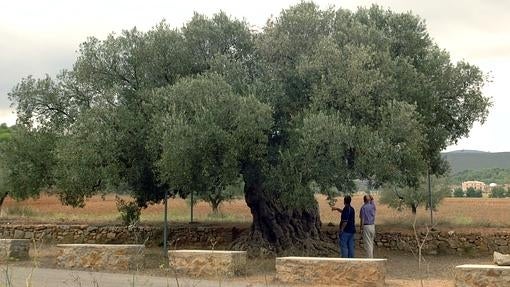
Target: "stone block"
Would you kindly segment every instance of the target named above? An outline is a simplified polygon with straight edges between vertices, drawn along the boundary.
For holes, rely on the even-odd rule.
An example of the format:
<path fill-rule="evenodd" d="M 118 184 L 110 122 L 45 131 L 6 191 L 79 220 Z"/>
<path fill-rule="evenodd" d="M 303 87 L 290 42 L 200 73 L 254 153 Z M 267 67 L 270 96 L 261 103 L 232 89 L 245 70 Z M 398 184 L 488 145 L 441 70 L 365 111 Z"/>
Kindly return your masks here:
<path fill-rule="evenodd" d="M 26 239 L 0 239 L 0 258 L 5 259 L 17 259 L 22 260 L 29 259 L 30 240 Z"/>
<path fill-rule="evenodd" d="M 105 244 L 60 244 L 56 246 L 59 249 L 57 259 L 57 264 L 59 267 L 70 268 L 85 268 L 95 270 L 136 270 L 143 267 L 145 247 L 144 245 Z"/>
<path fill-rule="evenodd" d="M 301 257 L 281 257 L 276 259 L 276 277 L 279 282 L 290 284 L 309 284 L 313 286 L 320 284 L 324 285 L 360 287 L 362 286 L 371 287 L 385 286 L 386 266 L 386 259 L 342 258 Z"/>
<path fill-rule="evenodd" d="M 14 231 L 14 235 L 13 237 L 17 239 L 23 239 L 24 237 L 24 231 L 17 229 Z"/>
<path fill-rule="evenodd" d="M 238 275 L 246 274 L 246 269 L 247 255 L 246 251 L 232 251 L 210 250 L 171 250 L 168 252 L 170 265 L 178 274 L 196 277 L 232 277 Z"/>
<path fill-rule="evenodd" d="M 510 286 L 510 266 L 484 265 L 476 265 L 469 264 L 465 265 L 456 266 L 455 271 L 455 287 L 503 287 Z"/>

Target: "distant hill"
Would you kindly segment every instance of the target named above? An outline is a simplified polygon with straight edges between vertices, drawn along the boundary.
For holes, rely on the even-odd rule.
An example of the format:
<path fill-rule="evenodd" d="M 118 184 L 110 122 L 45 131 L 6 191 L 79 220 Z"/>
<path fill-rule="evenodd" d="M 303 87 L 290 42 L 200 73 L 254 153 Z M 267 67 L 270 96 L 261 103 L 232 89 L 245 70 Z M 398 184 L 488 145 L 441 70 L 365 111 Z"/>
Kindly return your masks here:
<path fill-rule="evenodd" d="M 493 153 L 480 151 L 468 150 L 462 150 L 458 151 L 447 152 L 442 154 L 445 159 L 449 162 L 451 169 L 451 173 L 455 174 L 465 170 L 478 170 L 494 168 L 510 169 L 510 152 L 505 152 Z"/>
<path fill-rule="evenodd" d="M 481 151 L 477 150 L 457 150 L 453 151 L 447 153 L 449 154 L 486 154 L 491 152 L 489 152 Z"/>

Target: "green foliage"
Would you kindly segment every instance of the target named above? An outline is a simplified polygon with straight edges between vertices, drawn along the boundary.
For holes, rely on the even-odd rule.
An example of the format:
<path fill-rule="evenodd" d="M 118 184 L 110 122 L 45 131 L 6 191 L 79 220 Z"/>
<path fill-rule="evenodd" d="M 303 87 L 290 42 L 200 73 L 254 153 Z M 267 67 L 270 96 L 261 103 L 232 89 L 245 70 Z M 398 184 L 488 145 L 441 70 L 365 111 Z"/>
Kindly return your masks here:
<path fill-rule="evenodd" d="M 414 206 L 423 202 L 421 194 L 422 177 L 427 170 L 438 176 L 447 170 L 439 151 L 467 134 L 475 121 L 485 121 L 490 101 L 480 93 L 487 77 L 476 67 L 464 62 L 452 63 L 448 54 L 433 43 L 427 32 L 423 20 L 409 13 L 393 13 L 377 6 L 352 12 L 342 9 L 320 10 L 316 4 L 303 2 L 283 11 L 259 33 L 251 33 L 248 24 L 219 13 L 210 18 L 197 14 L 181 29 L 173 29 L 163 22 L 145 33 L 134 29 L 110 35 L 104 40 L 90 38 L 82 44 L 72 70 L 63 72 L 55 78 L 24 78 L 8 95 L 17 107 L 19 130 L 11 147 L 13 156 L 7 157 L 9 181 L 21 184 L 20 195 L 36 195 L 42 188 L 53 187 L 67 205 L 82 206 L 86 198 L 105 191 L 128 190 L 140 206 L 160 201 L 165 191 L 185 197 L 194 192 L 202 199 L 213 197 L 227 199 L 229 186 L 237 185 L 241 176 L 247 200 L 264 201 L 277 210 L 288 208 L 313 210 L 316 205 L 312 183 L 329 196 L 352 192 L 355 186 L 354 180 L 368 180 L 377 185 L 388 184 L 406 193 Z"/>
<path fill-rule="evenodd" d="M 232 184 L 227 186 L 223 189 L 212 190 L 208 192 L 200 194 L 200 200 L 206 202 L 210 205 L 212 209 L 212 213 L 215 214 L 219 213 L 219 207 L 222 203 L 230 201 L 236 199 L 242 198 L 244 191 L 244 183 L 240 177 L 238 180 Z"/>
<path fill-rule="evenodd" d="M 474 180 L 481 181 L 487 183 L 496 183 L 501 185 L 506 183 L 510 183 L 510 169 L 500 168 L 484 168 L 486 169 L 474 170 L 464 170 L 460 172 L 454 174 L 450 176 L 450 182 L 453 184 L 460 184 L 465 181 L 469 181 Z"/>
<path fill-rule="evenodd" d="M 52 134 L 45 130 L 31 131 L 22 126 L 15 126 L 11 132 L 11 139 L 0 144 L 0 163 L 1 169 L 0 176 L 3 183 L 1 187 L 4 193 L 8 192 L 11 197 L 17 200 L 21 200 L 33 197 L 38 197 L 40 192 L 52 186 L 54 182 L 54 178 L 52 172 L 55 162 L 52 152 L 55 142 L 55 138 Z"/>
<path fill-rule="evenodd" d="M 136 202 L 131 201 L 127 202 L 121 198 L 117 196 L 116 198 L 116 202 L 117 210 L 119 211 L 121 219 L 124 225 L 128 226 L 132 225 L 136 225 L 139 221 L 140 220 L 141 210 L 140 206 L 138 206 Z"/>
<path fill-rule="evenodd" d="M 475 189 L 472 187 L 471 187 L 466 190 L 466 197 L 473 198 L 481 198 L 482 196 L 482 191 L 480 190 Z"/>
<path fill-rule="evenodd" d="M 493 188 L 492 188 L 490 196 L 492 198 L 504 198 L 508 196 L 508 192 L 504 187 L 498 186 Z"/>
<path fill-rule="evenodd" d="M 449 163 L 451 167 L 451 173 L 463 175 L 461 174 L 466 170 L 466 175 L 472 172 L 479 170 L 481 171 L 481 176 L 486 175 L 490 178 L 492 173 L 497 173 L 502 172 L 505 180 L 508 182 L 508 171 L 510 168 L 510 152 L 500 152 L 496 153 L 482 152 L 449 152 L 442 155 Z M 499 183 L 501 175 L 496 175 L 493 182 Z M 496 169 L 502 170 L 498 172 Z M 489 170 L 494 169 L 493 172 Z"/>
<path fill-rule="evenodd" d="M 0 143 L 8 141 L 11 137 L 11 128 L 10 128 L 4 123 L 3 122 L 0 126 Z"/>
<path fill-rule="evenodd" d="M 455 188 L 453 192 L 453 196 L 456 197 L 464 197 L 465 195 L 464 190 L 463 192 L 462 188 Z"/>
<path fill-rule="evenodd" d="M 383 186 L 381 194 L 380 202 L 398 210 L 402 210 L 406 208 L 411 209 L 412 213 L 415 214 L 419 206 L 423 206 L 427 209 L 430 207 L 429 200 L 428 184 L 426 178 L 421 178 L 419 187 L 413 188 L 409 187 L 401 188 L 389 185 Z M 449 196 L 450 192 L 445 178 L 440 178 L 432 176 L 431 179 L 432 207 L 435 211 L 442 199 Z"/>

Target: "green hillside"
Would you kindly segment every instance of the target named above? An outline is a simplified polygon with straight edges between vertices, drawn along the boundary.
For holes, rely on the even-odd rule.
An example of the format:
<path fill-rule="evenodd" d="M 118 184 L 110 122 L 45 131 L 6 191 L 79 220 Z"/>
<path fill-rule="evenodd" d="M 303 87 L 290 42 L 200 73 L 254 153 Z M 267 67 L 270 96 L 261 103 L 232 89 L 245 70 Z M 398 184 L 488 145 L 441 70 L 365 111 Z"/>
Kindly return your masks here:
<path fill-rule="evenodd" d="M 481 181 L 487 183 L 495 183 L 499 185 L 510 183 L 510 169 L 494 168 L 488 168 L 490 169 L 472 170 L 466 170 L 453 174 L 449 175 L 449 182 L 452 184 L 459 185 L 465 181 L 473 181 L 471 180 Z"/>
<path fill-rule="evenodd" d="M 479 170 L 496 168 L 505 169 L 510 169 L 510 152 L 504 152 L 494 153 L 475 151 L 452 151 L 454 152 L 442 153 L 449 163 L 451 168 L 451 174 L 456 174 L 462 171 L 469 170 Z"/>

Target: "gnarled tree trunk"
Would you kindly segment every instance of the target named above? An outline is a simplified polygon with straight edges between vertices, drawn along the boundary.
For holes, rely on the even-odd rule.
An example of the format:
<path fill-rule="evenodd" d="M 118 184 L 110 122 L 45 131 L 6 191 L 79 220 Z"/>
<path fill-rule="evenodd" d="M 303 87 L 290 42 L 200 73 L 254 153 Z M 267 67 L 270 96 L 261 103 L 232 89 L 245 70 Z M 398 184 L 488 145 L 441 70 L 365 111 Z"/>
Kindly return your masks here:
<path fill-rule="evenodd" d="M 322 240 L 319 212 L 317 203 L 314 207 L 307 210 L 291 209 L 286 209 L 278 198 L 264 190 L 261 184 L 245 185 L 245 196 L 246 202 L 250 209 L 253 217 L 253 222 L 248 237 L 242 238 L 234 243 L 234 247 L 240 249 L 247 250 L 249 254 L 253 256 L 280 255 L 324 255 L 337 253 L 338 249 L 335 245 Z"/>

